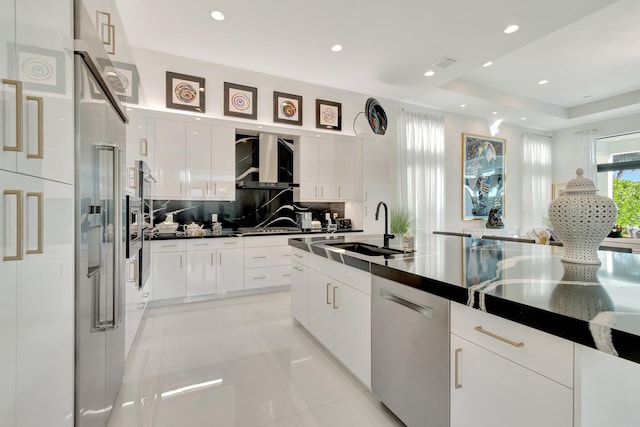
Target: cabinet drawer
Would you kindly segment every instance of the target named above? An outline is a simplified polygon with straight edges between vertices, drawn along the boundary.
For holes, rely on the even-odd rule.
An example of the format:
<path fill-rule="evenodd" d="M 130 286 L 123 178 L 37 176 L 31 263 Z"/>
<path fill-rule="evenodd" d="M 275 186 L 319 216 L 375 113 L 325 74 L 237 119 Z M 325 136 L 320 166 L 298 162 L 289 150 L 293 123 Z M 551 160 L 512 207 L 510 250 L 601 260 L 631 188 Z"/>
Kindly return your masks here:
<path fill-rule="evenodd" d="M 451 302 L 451 332 L 467 340 L 556 381 L 568 387 L 573 388 L 573 343 L 569 341 L 535 329 L 457 303 Z"/>
<path fill-rule="evenodd" d="M 291 235 L 278 235 L 276 236 L 247 236 L 243 237 L 245 240 L 245 247 L 262 247 L 279 246 L 283 246 L 288 245 L 288 241 Z"/>
<path fill-rule="evenodd" d="M 277 246 L 273 247 L 251 248 L 245 248 L 245 268 L 269 267 L 276 266 L 289 266 L 291 262 L 291 248 L 288 246 Z"/>
<path fill-rule="evenodd" d="M 201 238 L 186 240 L 186 244 L 187 250 L 191 251 L 206 250 L 212 250 L 232 248 L 239 248 L 243 247 L 243 243 L 242 239 L 238 238 L 231 237 L 227 238 L 226 237 L 222 238 Z"/>
<path fill-rule="evenodd" d="M 169 252 L 186 251 L 186 244 L 185 240 L 175 239 L 177 240 L 173 240 L 153 241 L 153 248 L 155 253 Z"/>
<path fill-rule="evenodd" d="M 307 266 L 309 265 L 309 256 L 312 255 L 308 252 L 291 246 L 291 250 L 292 260 L 300 264 Z"/>
<path fill-rule="evenodd" d="M 245 276 L 244 285 L 245 289 L 251 289 L 274 286 L 289 285 L 291 284 L 291 266 L 277 266 L 275 267 L 253 268 L 245 270 Z"/>

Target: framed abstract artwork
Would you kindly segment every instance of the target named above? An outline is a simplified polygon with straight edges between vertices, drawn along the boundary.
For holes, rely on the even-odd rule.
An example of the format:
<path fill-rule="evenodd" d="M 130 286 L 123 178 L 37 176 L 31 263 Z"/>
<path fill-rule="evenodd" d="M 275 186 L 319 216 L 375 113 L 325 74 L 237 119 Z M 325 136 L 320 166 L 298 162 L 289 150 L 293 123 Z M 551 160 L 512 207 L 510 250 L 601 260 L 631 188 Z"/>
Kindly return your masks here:
<path fill-rule="evenodd" d="M 487 219 L 492 208 L 499 208 L 498 214 L 503 217 L 505 213 L 505 161 L 506 139 L 463 133 L 462 138 L 462 180 L 463 184 L 462 199 L 463 210 L 462 215 L 462 220 Z"/>
<path fill-rule="evenodd" d="M 169 108 L 179 109 L 204 113 L 205 111 L 205 79 L 203 78 L 166 71 L 166 107 Z"/>
<path fill-rule="evenodd" d="M 316 100 L 316 128 L 323 129 L 327 129 L 341 131 L 342 118 L 341 117 L 341 103 L 317 99 Z"/>
<path fill-rule="evenodd" d="M 250 119 L 257 119 L 257 88 L 237 84 L 226 82 L 224 82 L 224 115 L 239 117 Z"/>
<path fill-rule="evenodd" d="M 274 118 L 274 122 L 276 122 L 302 126 L 302 96 L 295 95 L 274 91 L 273 93 L 274 97 L 273 102 Z"/>
<path fill-rule="evenodd" d="M 8 64 L 11 69 L 17 65 L 18 75 L 18 80 L 22 81 L 25 89 L 39 91 L 58 93 L 65 93 L 66 89 L 65 80 L 65 52 L 26 45 L 8 43 L 8 51 L 12 52 L 14 47 L 18 49 L 15 57 L 10 53 L 8 57 Z M 17 60 L 17 64 L 13 63 Z"/>

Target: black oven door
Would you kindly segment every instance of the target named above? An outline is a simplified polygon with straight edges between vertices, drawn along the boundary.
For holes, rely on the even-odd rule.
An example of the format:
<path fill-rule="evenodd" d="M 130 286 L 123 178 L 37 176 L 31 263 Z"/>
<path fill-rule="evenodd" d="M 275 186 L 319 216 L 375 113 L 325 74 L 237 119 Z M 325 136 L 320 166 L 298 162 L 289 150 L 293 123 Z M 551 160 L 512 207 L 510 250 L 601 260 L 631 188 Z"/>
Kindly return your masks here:
<path fill-rule="evenodd" d="M 126 226 L 126 257 L 129 258 L 137 254 L 142 246 L 142 239 L 143 215 L 141 199 L 137 196 L 127 195 L 126 200 L 127 223 Z"/>

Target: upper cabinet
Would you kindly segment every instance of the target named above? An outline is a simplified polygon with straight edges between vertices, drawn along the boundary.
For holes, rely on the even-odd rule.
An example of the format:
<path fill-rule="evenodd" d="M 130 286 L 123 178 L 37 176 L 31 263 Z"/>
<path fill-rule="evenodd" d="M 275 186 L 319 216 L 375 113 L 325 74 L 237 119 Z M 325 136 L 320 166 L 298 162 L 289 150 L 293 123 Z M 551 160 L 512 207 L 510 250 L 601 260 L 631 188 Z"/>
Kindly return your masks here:
<path fill-rule="evenodd" d="M 188 123 L 177 120 L 155 119 L 155 165 L 154 169 L 156 181 L 154 197 L 167 199 L 222 200 L 235 200 L 235 128 L 196 123 Z"/>
<path fill-rule="evenodd" d="M 294 180 L 301 185 L 294 193 L 296 201 L 346 201 L 354 198 L 354 171 L 356 167 L 355 142 L 353 141 L 320 137 L 307 137 L 303 136 L 298 143 L 298 147 L 295 151 Z"/>
<path fill-rule="evenodd" d="M 0 168 L 72 184 L 74 170 L 69 165 L 74 153 L 73 101 L 72 18 L 71 2 L 64 0 L 49 1 L 45 4 L 36 0 L 24 0 L 16 1 L 0 0 L 0 60 L 1 93 L 0 114 L 2 133 L 2 149 L 0 155 Z"/>
<path fill-rule="evenodd" d="M 156 180 L 154 195 L 158 198 L 175 199 L 186 198 L 187 196 L 185 185 L 185 164 L 186 160 L 185 147 L 185 143 L 186 123 L 175 120 L 156 119 L 155 124 L 155 171 L 154 176 Z"/>
<path fill-rule="evenodd" d="M 155 122 L 153 118 L 149 118 L 134 112 L 129 115 L 130 122 L 127 127 L 126 136 L 126 155 L 127 177 L 127 187 L 132 189 L 137 187 L 137 170 L 136 161 L 144 161 L 152 171 L 155 169 L 154 162 L 154 148 Z"/>

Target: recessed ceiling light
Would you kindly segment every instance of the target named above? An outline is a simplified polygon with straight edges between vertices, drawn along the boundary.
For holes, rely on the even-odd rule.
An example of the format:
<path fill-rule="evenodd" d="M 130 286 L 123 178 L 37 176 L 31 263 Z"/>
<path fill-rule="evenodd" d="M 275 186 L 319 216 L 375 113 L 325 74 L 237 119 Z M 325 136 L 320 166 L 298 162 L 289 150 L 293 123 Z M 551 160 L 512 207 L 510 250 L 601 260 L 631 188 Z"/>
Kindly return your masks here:
<path fill-rule="evenodd" d="M 342 45 L 338 44 L 333 44 L 335 45 L 331 46 L 331 50 L 334 52 L 339 52 L 343 50 L 343 49 Z"/>
<path fill-rule="evenodd" d="M 466 106 L 466 104 L 461 104 L 460 106 L 461 108 L 465 108 Z"/>
<path fill-rule="evenodd" d="M 525 117 L 521 117 L 521 121 L 522 119 L 523 121 L 528 119 Z"/>
<path fill-rule="evenodd" d="M 545 85 L 550 82 L 547 80 L 540 80 L 538 83 L 538 85 Z"/>
<path fill-rule="evenodd" d="M 492 61 L 488 61 L 482 65 L 484 67 L 488 67 L 492 65 L 493 63 Z"/>
<path fill-rule="evenodd" d="M 195 120 L 198 121 L 202 119 L 200 117 L 196 117 Z"/>
<path fill-rule="evenodd" d="M 504 31 L 505 34 L 510 34 L 515 32 L 519 30 L 519 26 L 514 24 L 515 25 L 510 25 L 505 28 Z"/>
<path fill-rule="evenodd" d="M 225 14 L 220 11 L 215 10 L 211 12 L 211 16 L 214 20 L 221 21 L 225 19 Z"/>
<path fill-rule="evenodd" d="M 433 70 L 429 70 L 424 73 L 425 76 L 430 77 L 435 75 L 435 72 Z"/>
<path fill-rule="evenodd" d="M 493 115 L 497 115 L 498 114 L 497 111 L 493 111 L 492 114 Z"/>
<path fill-rule="evenodd" d="M 587 99 L 591 97 L 593 95 L 589 94 L 586 94 L 582 97 L 586 99 Z"/>

